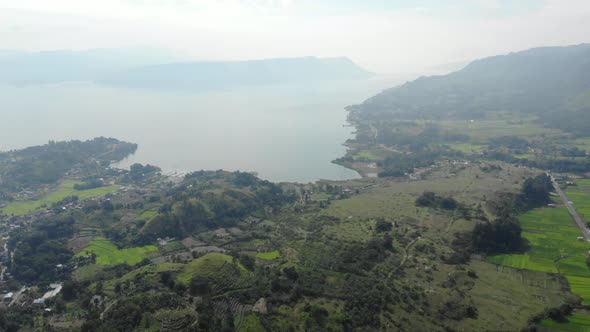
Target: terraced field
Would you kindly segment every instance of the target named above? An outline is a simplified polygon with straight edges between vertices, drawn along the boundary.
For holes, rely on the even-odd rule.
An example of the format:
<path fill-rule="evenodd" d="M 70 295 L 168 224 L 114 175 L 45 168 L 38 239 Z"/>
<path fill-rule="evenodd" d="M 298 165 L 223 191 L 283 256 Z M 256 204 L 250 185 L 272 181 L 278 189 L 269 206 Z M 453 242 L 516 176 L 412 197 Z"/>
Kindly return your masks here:
<path fill-rule="evenodd" d="M 92 253 L 96 254 L 96 263 L 102 265 L 114 265 L 124 263 L 132 265 L 137 264 L 145 258 L 148 258 L 157 252 L 158 248 L 154 245 L 150 245 L 142 247 L 138 247 L 119 249 L 107 239 L 103 238 L 96 238 L 91 242 L 89 246 L 76 255 L 79 256 L 84 256 L 89 254 L 87 253 Z"/>
<path fill-rule="evenodd" d="M 182 272 L 178 274 L 177 278 L 184 283 L 188 283 L 192 277 L 197 276 L 207 277 L 219 270 L 226 264 L 232 264 L 233 258 L 230 256 L 220 253 L 210 253 L 197 259 L 196 259 L 185 265 Z M 239 271 L 246 271 L 246 269 L 239 263 Z"/>
<path fill-rule="evenodd" d="M 96 188 L 85 190 L 75 190 L 74 185 L 81 182 L 76 181 L 64 181 L 55 191 L 48 194 L 41 199 L 28 201 L 16 201 L 9 204 L 4 208 L 2 209 L 2 213 L 19 216 L 25 215 L 45 205 L 49 206 L 66 198 L 72 196 L 78 196 L 80 200 L 92 198 L 105 195 L 119 189 L 120 187 L 115 185 Z"/>

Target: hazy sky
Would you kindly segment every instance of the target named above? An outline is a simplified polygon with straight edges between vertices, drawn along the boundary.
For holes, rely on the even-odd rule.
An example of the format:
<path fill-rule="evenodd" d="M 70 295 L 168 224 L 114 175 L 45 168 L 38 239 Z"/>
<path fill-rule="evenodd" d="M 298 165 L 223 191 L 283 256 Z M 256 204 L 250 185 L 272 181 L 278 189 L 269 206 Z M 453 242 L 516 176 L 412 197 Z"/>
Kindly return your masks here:
<path fill-rule="evenodd" d="M 312 55 L 321 56 L 347 56 L 367 69 L 382 73 L 409 72 L 423 71 L 430 66 L 464 61 L 479 57 L 545 45 L 562 45 L 590 42 L 590 0 L 320 0 L 0 0 L 0 48 L 33 50 L 101 48 L 139 46 L 163 47 L 182 52 L 198 59 L 245 59 Z"/>

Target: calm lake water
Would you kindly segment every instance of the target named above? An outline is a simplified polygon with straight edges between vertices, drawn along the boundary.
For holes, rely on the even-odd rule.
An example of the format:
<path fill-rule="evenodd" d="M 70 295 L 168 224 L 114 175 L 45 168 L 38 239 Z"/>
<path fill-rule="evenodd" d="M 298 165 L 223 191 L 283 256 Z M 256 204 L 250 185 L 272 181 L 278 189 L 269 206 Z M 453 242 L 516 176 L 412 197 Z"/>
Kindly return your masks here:
<path fill-rule="evenodd" d="M 268 180 L 308 182 L 323 179 L 344 180 L 358 177 L 357 173 L 330 162 L 345 153 L 344 142 L 351 137 L 352 128 L 344 127 L 346 117 L 345 106 L 359 102 L 400 81 L 392 78 L 377 78 L 363 81 L 340 82 L 292 86 L 245 88 L 237 90 L 201 93 L 137 90 L 107 87 L 84 82 L 22 87 L 0 87 L 0 151 L 42 144 L 50 140 L 88 139 L 99 136 L 112 137 L 139 144 L 136 154 L 119 164 L 124 167 L 136 162 L 158 165 L 166 172 L 185 172 L 204 169 L 211 170 L 217 169 L 251 171 Z"/>

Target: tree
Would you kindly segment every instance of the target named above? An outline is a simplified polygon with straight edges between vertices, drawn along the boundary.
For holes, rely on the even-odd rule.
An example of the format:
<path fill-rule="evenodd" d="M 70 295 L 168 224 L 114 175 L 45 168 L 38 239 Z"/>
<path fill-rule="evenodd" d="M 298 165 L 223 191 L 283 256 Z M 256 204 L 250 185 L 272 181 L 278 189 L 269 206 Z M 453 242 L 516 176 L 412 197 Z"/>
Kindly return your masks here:
<path fill-rule="evenodd" d="M 524 183 L 521 192 L 523 198 L 528 208 L 531 208 L 545 205 L 550 202 L 550 192 L 554 189 L 550 177 L 545 174 L 543 174 L 533 178 L 528 178 Z"/>
<path fill-rule="evenodd" d="M 513 217 L 507 216 L 505 217 L 499 218 L 492 222 L 481 223 L 476 225 L 472 234 L 472 242 L 474 249 L 488 253 L 509 252 L 521 249 L 522 247 L 522 236 L 521 238 L 522 229 L 518 220 Z"/>
<path fill-rule="evenodd" d="M 382 219 L 379 219 L 376 223 L 376 231 L 379 232 L 386 232 L 391 231 L 391 230 L 393 226 L 391 222 L 386 221 Z"/>
<path fill-rule="evenodd" d="M 209 281 L 205 279 L 197 277 L 194 277 L 190 280 L 189 285 L 189 290 L 190 294 L 194 296 L 201 295 L 205 295 L 209 293 L 210 289 Z"/>
<path fill-rule="evenodd" d="M 64 282 L 62 289 L 62 295 L 64 299 L 64 300 L 68 301 L 72 300 L 76 298 L 77 289 L 78 287 L 77 283 L 71 280 L 69 280 Z"/>

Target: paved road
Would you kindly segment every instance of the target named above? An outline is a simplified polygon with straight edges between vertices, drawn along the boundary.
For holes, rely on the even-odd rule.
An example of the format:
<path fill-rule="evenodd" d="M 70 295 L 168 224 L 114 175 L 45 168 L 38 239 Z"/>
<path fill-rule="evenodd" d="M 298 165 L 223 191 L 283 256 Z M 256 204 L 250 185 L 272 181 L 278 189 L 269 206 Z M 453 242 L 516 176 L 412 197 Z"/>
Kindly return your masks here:
<path fill-rule="evenodd" d="M 590 242 L 590 232 L 586 226 L 585 222 L 583 220 L 576 211 L 575 209 L 559 186 L 559 185 L 552 176 L 550 176 L 554 187 L 557 193 L 558 193 L 564 204 L 568 210 L 574 221 L 581 231 L 586 240 Z"/>

